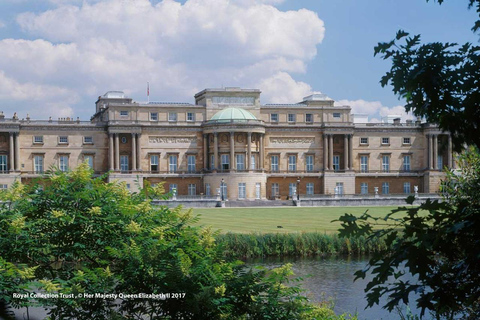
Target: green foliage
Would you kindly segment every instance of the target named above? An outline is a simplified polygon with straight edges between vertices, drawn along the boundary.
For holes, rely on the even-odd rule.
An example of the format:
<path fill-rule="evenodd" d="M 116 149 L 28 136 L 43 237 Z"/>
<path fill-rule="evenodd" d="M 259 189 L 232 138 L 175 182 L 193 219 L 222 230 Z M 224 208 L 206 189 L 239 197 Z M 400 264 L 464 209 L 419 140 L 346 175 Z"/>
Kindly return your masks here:
<path fill-rule="evenodd" d="M 414 115 L 426 118 L 428 122 L 438 124 L 440 128 L 451 133 L 454 146 L 457 151 L 461 150 L 464 144 L 480 146 L 480 137 L 477 133 L 480 117 L 480 47 L 468 43 L 461 45 L 454 43 L 435 43 L 420 44 L 420 35 L 410 36 L 407 32 L 400 30 L 393 41 L 380 43 L 375 48 L 374 55 L 381 54 L 383 59 L 391 59 L 392 63 L 391 69 L 381 80 L 381 86 L 392 85 L 394 93 L 408 102 L 405 106 L 407 111 L 413 111 Z M 480 0 L 469 0 L 469 7 L 475 6 L 480 16 Z M 471 30 L 478 31 L 480 27 L 480 19 Z M 438 0 L 440 4 L 444 0 Z"/>
<path fill-rule="evenodd" d="M 216 238 L 218 245 L 221 246 L 225 257 L 232 258 L 247 258 L 277 256 L 311 256 L 331 254 L 369 254 L 384 249 L 385 243 L 382 239 L 369 240 L 364 236 L 354 236 L 347 238 L 341 238 L 336 235 L 332 235 L 315 232 L 309 232 L 307 233 L 293 233 L 287 234 L 283 233 L 269 234 L 260 233 L 246 234 L 240 234 L 230 233 L 218 235 Z"/>
<path fill-rule="evenodd" d="M 151 206 L 150 197 L 155 197 L 164 192 L 160 186 L 154 189 L 147 185 L 140 193 L 130 194 L 122 183 L 104 183 L 103 177 L 93 179 L 89 166 L 81 165 L 77 170 L 65 173 L 52 171 L 32 185 L 27 186 L 17 183 L 4 193 L 0 207 L 0 296 L 13 307 L 40 306 L 48 307 L 50 319 L 303 319 L 313 319 L 317 308 L 308 303 L 288 265 L 277 269 L 269 270 L 246 269 L 241 262 L 225 260 L 211 230 L 193 226 L 197 219 L 190 210 Z M 96 298 L 87 296 L 95 293 L 118 294 L 171 294 L 165 299 L 143 298 L 139 297 L 121 298 L 110 297 Z M 33 293 L 53 294 L 46 299 L 14 298 L 13 293 Z"/>
<path fill-rule="evenodd" d="M 474 319 L 480 314 L 479 304 L 480 294 L 480 157 L 477 149 L 471 148 L 460 157 L 461 172 L 455 174 L 451 171 L 443 185 L 445 202 L 427 201 L 418 207 L 401 207 L 387 214 L 383 219 L 369 216 L 367 212 L 359 217 L 346 214 L 339 219 L 342 223 L 341 236 L 365 235 L 370 238 L 386 237 L 386 249 L 374 254 L 367 268 L 356 272 L 356 278 L 365 278 L 368 271 L 375 277 L 366 286 L 368 306 L 378 304 L 380 296 L 388 296 L 389 300 L 385 306 L 388 310 L 392 310 L 401 303 L 407 303 L 411 293 L 417 293 L 419 297 L 416 301 L 423 314 L 428 308 L 438 317 L 452 318 L 459 315 L 470 316 Z M 405 268 L 419 280 L 415 282 L 402 281 Z M 419 214 L 419 210 L 426 210 L 429 214 Z M 414 199 L 410 198 L 406 200 L 411 203 Z"/>

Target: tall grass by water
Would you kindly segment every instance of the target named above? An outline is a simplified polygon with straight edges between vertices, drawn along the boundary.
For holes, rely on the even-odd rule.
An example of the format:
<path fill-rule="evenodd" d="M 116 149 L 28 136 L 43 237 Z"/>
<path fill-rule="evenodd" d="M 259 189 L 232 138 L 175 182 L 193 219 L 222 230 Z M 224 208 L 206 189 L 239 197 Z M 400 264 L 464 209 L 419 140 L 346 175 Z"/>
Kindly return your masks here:
<path fill-rule="evenodd" d="M 234 258 L 250 258 L 276 256 L 313 256 L 335 254 L 370 254 L 381 250 L 385 248 L 385 242 L 381 239 L 367 240 L 364 236 L 345 238 L 340 238 L 338 235 L 313 232 L 304 232 L 302 233 L 257 233 L 245 234 L 229 233 L 217 235 L 216 240 L 218 244 L 222 247 L 225 257 Z"/>

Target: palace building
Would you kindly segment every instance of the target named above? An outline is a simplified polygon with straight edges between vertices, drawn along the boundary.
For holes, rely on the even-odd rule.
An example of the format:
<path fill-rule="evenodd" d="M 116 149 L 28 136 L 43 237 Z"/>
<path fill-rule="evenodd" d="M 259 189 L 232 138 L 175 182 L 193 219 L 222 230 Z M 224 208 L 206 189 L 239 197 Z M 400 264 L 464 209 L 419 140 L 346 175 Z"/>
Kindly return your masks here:
<path fill-rule="evenodd" d="M 133 192 L 147 180 L 153 184 L 163 182 L 167 190 L 175 189 L 177 194 L 186 196 L 215 195 L 220 191 L 229 199 L 285 199 L 298 193 L 302 195 L 337 194 L 390 194 L 413 193 L 416 186 L 419 193 L 435 193 L 439 191 L 440 181 L 445 175 L 443 168 L 454 166 L 451 137 L 432 124 L 409 121 L 401 123 L 399 119 L 383 123 L 357 123 L 349 106 L 335 106 L 333 100 L 323 94 L 313 94 L 294 104 L 261 104 L 259 89 L 222 88 L 203 90 L 195 95 L 195 103 L 135 102 L 120 91 L 109 91 L 95 102 L 95 112 L 90 121 L 67 118 L 43 120 L 20 119 L 15 115 L 11 118 L 0 115 L 0 187 L 7 188 L 16 180 L 28 182 L 53 166 L 61 170 L 70 170 L 86 160 L 97 174 L 110 172 L 108 180 L 124 181 Z"/>

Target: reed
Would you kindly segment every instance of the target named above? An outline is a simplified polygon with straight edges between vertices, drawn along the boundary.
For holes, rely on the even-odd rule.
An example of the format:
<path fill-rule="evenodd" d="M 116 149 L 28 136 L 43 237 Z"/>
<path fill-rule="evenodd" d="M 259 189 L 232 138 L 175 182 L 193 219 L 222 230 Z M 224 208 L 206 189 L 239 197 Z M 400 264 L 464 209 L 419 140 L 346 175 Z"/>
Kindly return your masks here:
<path fill-rule="evenodd" d="M 370 254 L 381 250 L 385 248 L 385 242 L 381 239 L 375 239 L 367 240 L 364 236 L 345 238 L 341 238 L 337 235 L 314 232 L 305 232 L 301 233 L 252 233 L 248 234 L 232 233 L 221 234 L 216 236 L 216 241 L 221 247 L 225 257 L 230 258 L 249 258 L 279 256 L 313 256 L 335 254 Z"/>

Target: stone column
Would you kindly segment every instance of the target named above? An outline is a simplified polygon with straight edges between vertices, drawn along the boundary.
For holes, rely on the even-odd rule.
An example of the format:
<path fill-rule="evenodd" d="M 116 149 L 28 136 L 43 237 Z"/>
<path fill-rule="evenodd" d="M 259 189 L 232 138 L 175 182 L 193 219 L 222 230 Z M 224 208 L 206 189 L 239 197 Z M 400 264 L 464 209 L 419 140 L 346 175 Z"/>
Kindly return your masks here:
<path fill-rule="evenodd" d="M 324 140 L 323 138 L 323 165 L 324 171 L 327 171 L 328 169 L 328 149 L 329 151 L 328 144 L 328 135 L 324 133 L 323 136 Z"/>
<path fill-rule="evenodd" d="M 112 171 L 114 170 L 114 134 L 110 133 L 109 136 L 109 170 Z"/>
<path fill-rule="evenodd" d="M 120 171 L 120 164 L 119 147 L 119 135 L 117 132 L 115 135 L 115 169 L 116 171 Z"/>
<path fill-rule="evenodd" d="M 208 134 L 203 134 L 203 140 L 204 156 L 204 162 L 203 160 L 204 165 L 204 169 L 208 170 L 209 166 L 208 165 Z"/>
<path fill-rule="evenodd" d="M 235 170 L 235 149 L 234 150 L 235 146 L 234 138 L 235 134 L 234 132 L 230 132 L 230 171 Z"/>
<path fill-rule="evenodd" d="M 452 143 L 452 139 L 450 134 L 448 137 L 448 161 L 447 165 L 449 169 L 453 168 L 453 158 Z"/>
<path fill-rule="evenodd" d="M 136 134 L 134 133 L 130 134 L 132 135 L 132 171 L 136 170 L 137 166 L 137 156 L 136 139 Z"/>
<path fill-rule="evenodd" d="M 142 170 L 141 165 L 141 144 L 140 142 L 141 134 L 136 134 L 137 144 L 136 142 L 137 150 L 137 165 L 136 169 L 140 171 Z M 160 165 L 160 157 L 159 159 L 159 167 Z"/>
<path fill-rule="evenodd" d="M 259 162 L 260 167 L 259 169 L 263 171 L 264 169 L 264 135 L 261 133 L 259 133 L 259 141 L 260 145 L 259 156 L 260 157 Z"/>
<path fill-rule="evenodd" d="M 329 137 L 329 170 L 333 170 L 333 134 L 330 134 Z"/>
<path fill-rule="evenodd" d="M 20 164 L 19 157 L 20 153 L 19 136 L 19 132 L 15 133 L 15 152 L 14 156 L 15 160 L 15 171 L 20 171 Z"/>
<path fill-rule="evenodd" d="M 349 139 L 349 169 L 352 170 L 353 170 L 353 135 L 351 134 L 348 135 Z"/>
<path fill-rule="evenodd" d="M 433 170 L 433 135 L 429 134 L 428 136 L 427 134 L 428 142 L 428 168 L 431 170 Z"/>
<path fill-rule="evenodd" d="M 250 171 L 251 169 L 251 154 L 252 156 L 251 149 L 251 142 L 252 134 L 253 133 L 249 132 L 247 134 L 247 162 L 246 160 L 247 166 L 247 170 Z"/>
<path fill-rule="evenodd" d="M 348 136 L 346 133 L 344 136 L 344 170 L 347 171 L 349 167 L 348 164 L 349 158 L 348 151 L 349 153 L 348 142 Z"/>
<path fill-rule="evenodd" d="M 219 158 L 218 151 L 218 134 L 216 131 L 214 134 L 214 170 L 217 170 L 218 168 L 218 162 Z"/>
<path fill-rule="evenodd" d="M 433 166 L 435 170 L 438 170 L 438 135 L 433 135 Z"/>
<path fill-rule="evenodd" d="M 15 152 L 14 141 L 14 134 L 15 133 L 11 132 L 9 134 L 9 163 L 10 161 L 9 166 L 10 172 L 13 172 L 15 168 L 14 163 L 14 156 Z"/>

